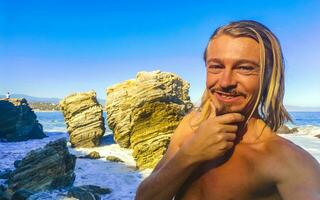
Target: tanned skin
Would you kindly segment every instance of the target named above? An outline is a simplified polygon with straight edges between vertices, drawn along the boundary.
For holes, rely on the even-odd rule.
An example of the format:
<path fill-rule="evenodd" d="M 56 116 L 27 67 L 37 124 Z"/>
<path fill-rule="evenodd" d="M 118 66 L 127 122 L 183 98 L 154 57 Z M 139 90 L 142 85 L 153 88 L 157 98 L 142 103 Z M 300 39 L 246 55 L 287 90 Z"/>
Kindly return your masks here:
<path fill-rule="evenodd" d="M 208 45 L 206 62 L 207 72 L 206 87 L 211 93 L 211 102 L 214 112 L 196 128 L 191 128 L 190 124 L 200 116 L 198 112 L 194 111 L 185 116 L 173 134 L 171 141 L 166 153 L 149 177 L 144 180 L 139 187 L 136 196 L 136 200 L 169 200 L 173 199 L 196 200 L 320 200 L 320 165 L 309 153 L 291 142 L 277 135 L 264 122 L 255 111 L 253 116 L 246 122 L 259 90 L 260 79 L 259 68 L 259 45 L 255 40 L 245 37 L 236 38 L 225 35 L 220 35 L 212 40 Z"/>

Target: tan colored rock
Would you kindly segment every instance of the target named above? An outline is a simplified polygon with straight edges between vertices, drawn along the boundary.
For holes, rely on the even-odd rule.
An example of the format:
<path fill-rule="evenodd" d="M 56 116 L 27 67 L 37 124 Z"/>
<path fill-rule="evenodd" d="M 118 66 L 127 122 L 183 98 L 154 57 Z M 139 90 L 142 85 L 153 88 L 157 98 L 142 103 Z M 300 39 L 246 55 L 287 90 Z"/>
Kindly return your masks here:
<path fill-rule="evenodd" d="M 188 94 L 189 84 L 173 73 L 155 71 L 151 72 L 142 72 L 138 73 L 135 80 L 129 80 L 111 87 L 107 89 L 107 97 L 106 108 L 109 127 L 114 133 L 115 140 L 121 147 L 130 148 L 134 149 L 133 155 L 137 163 L 137 167 L 141 169 L 148 168 L 153 168 L 160 159 L 166 150 L 173 132 L 185 114 L 193 107 Z"/>
<path fill-rule="evenodd" d="M 62 109 L 64 117 L 66 123 L 68 132 L 70 135 L 70 141 L 73 147 L 92 147 L 100 145 L 100 140 L 103 135 L 105 131 L 103 114 L 101 104 L 100 106 L 97 100 L 95 91 L 91 91 L 89 92 L 77 93 L 69 95 L 60 102 L 61 111 Z"/>
<path fill-rule="evenodd" d="M 291 129 L 287 126 L 286 125 L 282 125 L 277 131 L 277 133 L 284 134 L 288 134 L 297 133 L 298 131 L 298 129 L 296 128 L 291 128 Z"/>

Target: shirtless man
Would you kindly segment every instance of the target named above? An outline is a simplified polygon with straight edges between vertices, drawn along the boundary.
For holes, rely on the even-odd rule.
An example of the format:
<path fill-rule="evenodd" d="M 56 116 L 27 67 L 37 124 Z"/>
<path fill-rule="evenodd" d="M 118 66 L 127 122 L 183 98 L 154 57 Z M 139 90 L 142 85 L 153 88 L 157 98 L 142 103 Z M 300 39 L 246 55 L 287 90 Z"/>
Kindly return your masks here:
<path fill-rule="evenodd" d="M 149 177 L 144 180 L 139 187 L 136 196 L 136 200 L 169 200 L 173 199 L 196 200 L 320 200 L 320 165 L 309 153 L 287 140 L 279 136 L 274 132 L 286 121 L 291 119 L 283 105 L 284 85 L 284 67 L 280 45 L 274 34 L 266 27 L 256 21 L 238 21 L 219 28 L 212 35 L 205 52 L 204 57 L 206 68 L 206 88 L 199 108 L 186 115 L 177 128 L 174 133 L 166 153 Z"/>

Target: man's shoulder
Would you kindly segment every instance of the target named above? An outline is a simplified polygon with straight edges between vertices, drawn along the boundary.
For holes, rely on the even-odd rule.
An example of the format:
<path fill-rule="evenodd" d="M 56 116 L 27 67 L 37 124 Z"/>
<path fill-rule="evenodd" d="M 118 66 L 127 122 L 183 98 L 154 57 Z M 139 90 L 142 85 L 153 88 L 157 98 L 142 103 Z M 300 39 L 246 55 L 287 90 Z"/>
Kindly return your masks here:
<path fill-rule="evenodd" d="M 293 174 L 300 173 L 306 170 L 307 171 L 313 169 L 317 169 L 318 172 L 320 168 L 319 162 L 308 152 L 304 149 L 292 142 L 276 134 L 272 139 L 268 140 L 265 145 L 268 152 L 268 157 L 265 164 L 269 166 L 268 170 L 272 171 L 272 175 L 276 179 L 282 176 L 292 176 Z"/>
<path fill-rule="evenodd" d="M 271 138 L 265 143 L 266 147 L 275 159 L 279 159 L 283 161 L 289 160 L 296 161 L 300 161 L 308 158 L 312 158 L 311 154 L 301 147 L 297 145 L 291 141 L 278 135 L 274 132 L 274 136 Z"/>

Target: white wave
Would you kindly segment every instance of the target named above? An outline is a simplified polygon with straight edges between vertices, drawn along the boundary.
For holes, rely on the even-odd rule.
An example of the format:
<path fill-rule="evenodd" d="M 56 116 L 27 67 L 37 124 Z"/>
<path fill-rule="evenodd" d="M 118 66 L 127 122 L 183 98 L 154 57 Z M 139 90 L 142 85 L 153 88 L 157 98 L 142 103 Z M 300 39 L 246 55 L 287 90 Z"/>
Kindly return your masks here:
<path fill-rule="evenodd" d="M 315 136 L 320 134 L 320 127 L 318 126 L 309 125 L 306 125 L 297 127 L 298 129 L 298 133 L 296 134 L 305 135 Z"/>

